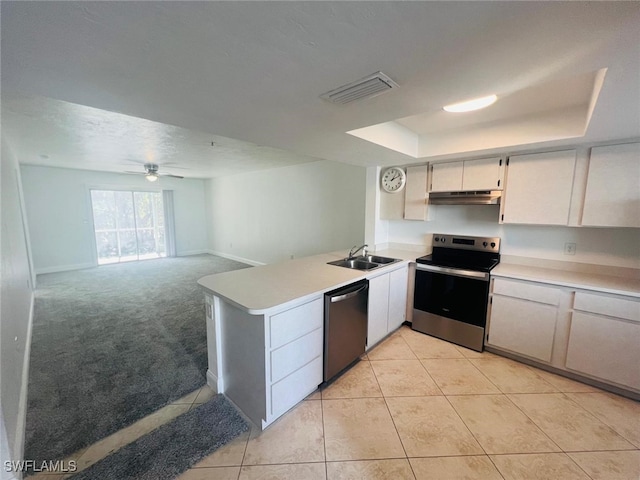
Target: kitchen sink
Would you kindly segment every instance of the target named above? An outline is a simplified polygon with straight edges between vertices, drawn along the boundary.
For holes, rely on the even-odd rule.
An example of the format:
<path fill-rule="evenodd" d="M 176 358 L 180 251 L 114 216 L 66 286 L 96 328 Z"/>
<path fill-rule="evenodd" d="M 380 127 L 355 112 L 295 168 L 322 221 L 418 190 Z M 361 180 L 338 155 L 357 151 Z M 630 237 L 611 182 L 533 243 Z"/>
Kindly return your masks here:
<path fill-rule="evenodd" d="M 370 262 L 384 265 L 400 261 L 402 260 L 398 259 L 387 257 L 372 255 L 365 255 L 367 256 L 358 257 L 356 258 L 361 259 Z"/>
<path fill-rule="evenodd" d="M 370 270 L 381 266 L 380 264 L 369 262 L 365 260 L 360 260 L 358 257 L 353 259 L 343 259 L 335 261 L 328 262 L 328 264 L 352 269 L 363 270 Z"/>
<path fill-rule="evenodd" d="M 373 255 L 367 255 L 365 256 L 360 256 L 352 258 L 349 258 L 328 262 L 328 264 L 358 270 L 369 270 L 400 261 L 402 260 L 398 259 Z"/>

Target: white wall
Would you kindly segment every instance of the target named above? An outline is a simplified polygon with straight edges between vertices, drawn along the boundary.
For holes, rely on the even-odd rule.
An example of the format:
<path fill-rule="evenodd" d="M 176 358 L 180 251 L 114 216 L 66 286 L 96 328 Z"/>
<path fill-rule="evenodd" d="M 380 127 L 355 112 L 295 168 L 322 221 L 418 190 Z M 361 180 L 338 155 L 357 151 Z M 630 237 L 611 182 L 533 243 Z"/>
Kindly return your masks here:
<path fill-rule="evenodd" d="M 253 262 L 270 263 L 288 259 L 293 255 L 297 257 L 348 248 L 363 242 L 365 217 L 365 180 L 366 172 L 365 168 L 327 161 L 320 161 L 306 164 L 211 179 L 207 184 L 207 203 L 210 250 L 216 253 Z"/>
<path fill-rule="evenodd" d="M 1 392 L 0 427 L 6 429 L 7 448 L 3 444 L 2 453 L 2 469 L 4 470 L 5 455 L 10 454 L 13 460 L 21 459 L 23 451 L 28 367 L 33 307 L 32 277 L 29 256 L 28 236 L 24 227 L 20 185 L 20 171 L 14 154 L 3 139 L 1 146 L 1 164 L 0 168 L 1 186 L 0 200 L 1 224 L 0 246 L 1 268 L 0 323 L 0 388 Z M 0 442 L 4 437 L 4 432 L 0 432 Z"/>
<path fill-rule="evenodd" d="M 174 192 L 177 255 L 201 253 L 207 250 L 207 240 L 205 208 L 205 180 L 162 178 L 157 184 L 151 184 L 141 176 L 102 172 L 22 165 L 21 170 L 35 268 L 37 273 L 43 273 L 95 266 L 95 249 L 89 188 L 154 190 L 169 189 Z"/>
<path fill-rule="evenodd" d="M 430 205 L 432 221 L 424 222 L 416 222 L 400 220 L 389 222 L 388 243 L 418 244 L 427 245 L 431 241 L 424 236 L 438 233 L 502 237 L 501 254 L 560 261 L 565 261 L 617 267 L 640 268 L 640 229 L 626 228 L 597 228 L 509 225 L 498 225 L 499 206 L 460 206 Z M 564 245 L 567 241 L 577 244 L 576 254 L 572 256 L 564 255 Z"/>

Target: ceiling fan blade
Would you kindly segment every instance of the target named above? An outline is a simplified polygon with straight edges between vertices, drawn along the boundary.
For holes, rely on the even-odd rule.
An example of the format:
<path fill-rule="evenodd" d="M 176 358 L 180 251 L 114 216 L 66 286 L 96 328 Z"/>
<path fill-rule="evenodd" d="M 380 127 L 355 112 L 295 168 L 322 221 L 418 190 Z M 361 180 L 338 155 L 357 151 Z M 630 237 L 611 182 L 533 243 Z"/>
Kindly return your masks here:
<path fill-rule="evenodd" d="M 182 179 L 185 177 L 171 174 L 159 174 L 160 176 L 171 177 L 175 178 Z"/>
<path fill-rule="evenodd" d="M 127 171 L 122 172 L 128 174 L 142 175 L 146 175 L 146 172 L 139 172 Z"/>

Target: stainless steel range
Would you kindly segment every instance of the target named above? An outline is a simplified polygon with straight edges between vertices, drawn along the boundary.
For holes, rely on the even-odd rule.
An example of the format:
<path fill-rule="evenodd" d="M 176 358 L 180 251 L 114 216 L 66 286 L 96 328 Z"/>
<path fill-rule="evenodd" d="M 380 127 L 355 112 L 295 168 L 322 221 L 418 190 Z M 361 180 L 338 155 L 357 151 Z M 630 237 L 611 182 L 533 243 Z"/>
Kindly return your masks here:
<path fill-rule="evenodd" d="M 460 236 L 441 234 L 434 234 L 434 245 L 432 254 L 417 259 L 414 300 L 413 329 L 466 347 L 481 352 L 484 344 L 484 334 L 486 322 L 490 272 L 500 262 L 500 238 Z"/>

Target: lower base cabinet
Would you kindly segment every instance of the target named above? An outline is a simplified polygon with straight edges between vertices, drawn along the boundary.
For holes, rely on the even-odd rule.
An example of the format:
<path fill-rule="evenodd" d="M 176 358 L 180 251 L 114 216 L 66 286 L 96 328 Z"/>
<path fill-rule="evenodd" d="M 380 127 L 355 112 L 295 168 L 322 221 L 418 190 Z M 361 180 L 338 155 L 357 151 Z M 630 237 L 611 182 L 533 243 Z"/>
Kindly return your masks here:
<path fill-rule="evenodd" d="M 368 322 L 367 349 L 371 348 L 391 332 L 400 327 L 406 319 L 406 311 L 408 287 L 408 267 L 404 266 L 396 270 L 369 279 Z"/>
<path fill-rule="evenodd" d="M 558 312 L 557 306 L 549 305 L 516 298 L 495 295 L 492 299 L 491 314 L 491 329 L 489 337 L 490 344 L 529 356 L 545 362 L 551 362 L 554 337 Z"/>
<path fill-rule="evenodd" d="M 572 316 L 566 360 L 566 367 L 570 370 L 640 391 L 640 302 L 627 298 L 578 292 Z M 592 311 L 582 311 L 577 309 L 583 309 Z M 605 312 L 610 315 L 601 314 Z"/>
<path fill-rule="evenodd" d="M 497 277 L 492 280 L 491 304 L 486 345 L 522 357 L 625 390 L 640 394 L 640 299 L 618 295 L 612 295 L 536 282 Z"/>

